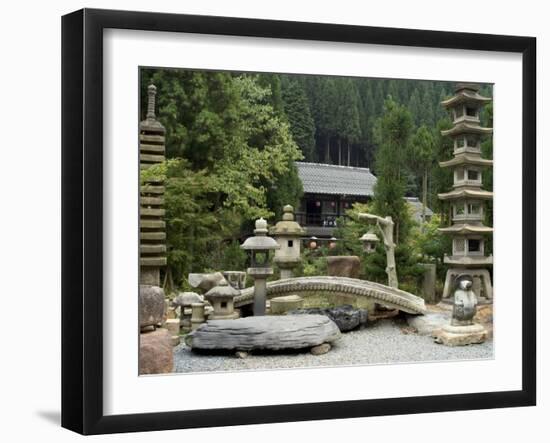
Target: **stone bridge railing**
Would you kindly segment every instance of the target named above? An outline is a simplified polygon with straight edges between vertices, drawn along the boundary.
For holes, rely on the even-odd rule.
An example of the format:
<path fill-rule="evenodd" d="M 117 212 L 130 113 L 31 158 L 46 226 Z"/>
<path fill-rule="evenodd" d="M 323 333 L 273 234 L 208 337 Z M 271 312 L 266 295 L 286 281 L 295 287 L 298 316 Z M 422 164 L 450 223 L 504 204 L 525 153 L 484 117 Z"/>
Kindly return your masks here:
<path fill-rule="evenodd" d="M 299 277 L 279 280 L 267 283 L 267 298 L 271 298 L 285 295 L 296 294 L 306 297 L 313 294 L 337 295 L 347 297 L 366 298 L 385 307 L 392 309 L 398 309 L 411 314 L 422 314 L 426 311 L 424 299 L 404 291 L 384 285 L 364 280 L 342 277 L 316 276 L 314 277 Z M 253 303 L 253 286 L 242 290 L 240 295 L 235 298 L 235 306 L 239 307 Z"/>

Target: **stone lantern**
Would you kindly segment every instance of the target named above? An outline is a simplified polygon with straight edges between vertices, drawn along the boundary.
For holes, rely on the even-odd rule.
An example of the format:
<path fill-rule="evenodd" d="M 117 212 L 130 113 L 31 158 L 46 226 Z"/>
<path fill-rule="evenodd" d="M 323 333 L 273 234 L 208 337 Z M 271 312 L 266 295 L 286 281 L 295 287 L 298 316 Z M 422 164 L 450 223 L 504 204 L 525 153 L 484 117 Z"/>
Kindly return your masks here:
<path fill-rule="evenodd" d="M 209 319 L 217 320 L 218 319 L 233 319 L 238 318 L 238 313 L 234 311 L 234 297 L 240 294 L 239 290 L 235 289 L 226 281 L 222 281 L 219 285 L 214 287 L 207 292 L 204 297 L 212 304 L 214 310 L 212 314 L 209 315 Z"/>
<path fill-rule="evenodd" d="M 380 241 L 376 234 L 372 231 L 369 231 L 363 235 L 360 239 L 362 241 L 364 250 L 367 254 L 373 253 L 375 251 L 376 247 L 376 243 Z"/>
<path fill-rule="evenodd" d="M 292 277 L 292 271 L 301 261 L 301 236 L 305 235 L 305 231 L 294 219 L 293 207 L 287 204 L 283 209 L 282 221 L 279 221 L 274 227 L 270 229 L 270 233 L 275 239 L 279 245 L 279 249 L 275 251 L 274 261 L 281 270 L 281 279 Z"/>
<path fill-rule="evenodd" d="M 262 217 L 255 222 L 254 236 L 248 238 L 241 246 L 242 249 L 250 251 L 251 265 L 247 272 L 254 280 L 254 296 L 253 313 L 255 316 L 260 315 L 265 315 L 267 290 L 267 278 L 273 274 L 273 269 L 269 265 L 270 251 L 280 249 L 279 244 L 272 238 L 268 236 L 267 222 Z"/>

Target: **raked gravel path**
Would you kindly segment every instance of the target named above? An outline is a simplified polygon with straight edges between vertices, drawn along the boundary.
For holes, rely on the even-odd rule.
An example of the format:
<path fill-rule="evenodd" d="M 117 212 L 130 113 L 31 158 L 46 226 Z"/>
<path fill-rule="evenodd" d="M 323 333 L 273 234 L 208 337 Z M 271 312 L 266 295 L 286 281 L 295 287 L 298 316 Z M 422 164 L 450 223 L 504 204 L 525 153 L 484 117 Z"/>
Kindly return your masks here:
<path fill-rule="evenodd" d="M 228 371 L 294 368 L 307 367 L 321 367 L 377 364 L 455 360 L 486 359 L 493 359 L 493 341 L 462 347 L 449 347 L 435 343 L 430 336 L 421 336 L 414 333 L 404 333 L 402 329 L 407 324 L 390 320 L 381 320 L 363 329 L 341 334 L 342 338 L 334 344 L 330 352 L 319 356 L 311 355 L 309 351 L 277 353 L 252 353 L 245 359 L 238 358 L 232 353 L 213 355 L 196 353 L 183 343 L 174 348 L 174 360 L 175 372 L 191 372 Z"/>

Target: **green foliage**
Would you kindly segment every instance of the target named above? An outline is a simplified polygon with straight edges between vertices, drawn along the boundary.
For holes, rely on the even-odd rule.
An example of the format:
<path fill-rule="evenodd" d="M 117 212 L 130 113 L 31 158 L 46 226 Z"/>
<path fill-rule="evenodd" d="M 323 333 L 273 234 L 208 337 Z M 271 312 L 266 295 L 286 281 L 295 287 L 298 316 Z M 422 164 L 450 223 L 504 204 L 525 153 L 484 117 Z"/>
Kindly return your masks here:
<path fill-rule="evenodd" d="M 303 250 L 301 268 L 296 271 L 295 276 L 310 276 L 327 275 L 327 262 L 326 258 L 328 254 L 328 248 L 325 246 L 321 246 L 314 250 L 307 248 Z"/>
<path fill-rule="evenodd" d="M 435 162 L 435 139 L 432 131 L 426 126 L 422 124 L 417 130 L 412 137 L 409 149 L 409 156 L 408 160 L 409 166 L 414 172 L 417 183 L 421 183 L 420 187 L 422 191 L 423 214 L 425 214 L 426 207 L 428 206 L 428 191 L 430 172 L 433 167 L 439 167 Z"/>
<path fill-rule="evenodd" d="M 246 252 L 240 247 L 240 243 L 236 240 L 232 240 L 227 244 L 223 250 L 222 266 L 221 269 L 225 271 L 225 270 L 236 271 L 245 271 L 248 257 Z"/>
<path fill-rule="evenodd" d="M 407 108 L 388 98 L 383 116 L 377 121 L 375 133 L 379 145 L 375 159 L 376 174 L 378 179 L 374 189 L 374 200 L 373 213 L 383 216 L 391 216 L 395 224 L 394 241 L 398 243 L 405 240 L 410 222 L 410 218 L 404 198 L 406 183 L 406 164 L 408 147 L 413 126 L 411 115 Z"/>
<path fill-rule="evenodd" d="M 315 126 L 306 93 L 303 84 L 296 77 L 282 76 L 282 100 L 284 112 L 290 125 L 290 129 L 293 139 L 299 147 L 304 157 L 305 161 L 316 161 L 315 144 Z"/>

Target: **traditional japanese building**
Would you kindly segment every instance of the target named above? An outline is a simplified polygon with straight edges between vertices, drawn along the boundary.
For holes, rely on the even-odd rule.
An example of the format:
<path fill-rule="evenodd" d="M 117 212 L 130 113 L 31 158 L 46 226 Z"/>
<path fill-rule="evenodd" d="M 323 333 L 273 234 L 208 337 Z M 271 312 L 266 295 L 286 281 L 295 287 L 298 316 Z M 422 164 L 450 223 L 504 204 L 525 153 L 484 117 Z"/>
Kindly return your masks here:
<path fill-rule="evenodd" d="M 296 162 L 299 177 L 302 183 L 304 195 L 300 203 L 299 210 L 295 212 L 297 222 L 306 230 L 306 236 L 330 239 L 333 235 L 337 218 L 344 215 L 346 210 L 351 209 L 353 203 L 357 202 L 366 203 L 373 197 L 376 178 L 371 172 L 369 168 L 365 168 L 316 163 Z"/>
<path fill-rule="evenodd" d="M 480 110 L 492 99 L 479 95 L 479 86 L 471 84 L 457 84 L 454 96 L 441 103 L 450 112 L 453 122 L 452 129 L 442 131 L 442 135 L 450 137 L 454 140 L 454 158 L 440 163 L 441 167 L 452 168 L 454 177 L 453 188 L 450 192 L 439 194 L 438 199 L 449 202 L 452 225 L 438 230 L 452 237 L 452 255 L 446 255 L 443 261 L 451 266 L 447 272 L 443 296 L 444 301 L 451 296 L 453 279 L 460 274 L 472 275 L 474 284 L 474 291 L 481 302 L 488 302 L 492 300 L 492 285 L 489 271 L 493 263 L 492 255 L 486 256 L 485 245 L 486 240 L 492 233 L 494 228 L 484 225 L 486 203 L 492 200 L 494 194 L 483 189 L 482 170 L 493 165 L 493 161 L 481 157 L 481 138 L 492 134 L 492 129 L 480 126 Z"/>
<path fill-rule="evenodd" d="M 295 214 L 296 221 L 305 229 L 305 237 L 314 237 L 322 241 L 330 241 L 333 237 L 337 219 L 345 215 L 346 211 L 352 208 L 353 203 L 367 203 L 374 197 L 374 188 L 378 178 L 368 168 L 304 162 L 296 162 L 299 177 L 302 183 L 304 194 L 299 207 Z M 405 197 L 411 211 L 412 218 L 418 223 L 422 222 L 422 204 L 417 197 Z M 433 214 L 432 209 L 425 207 L 425 221 L 429 221 Z"/>

